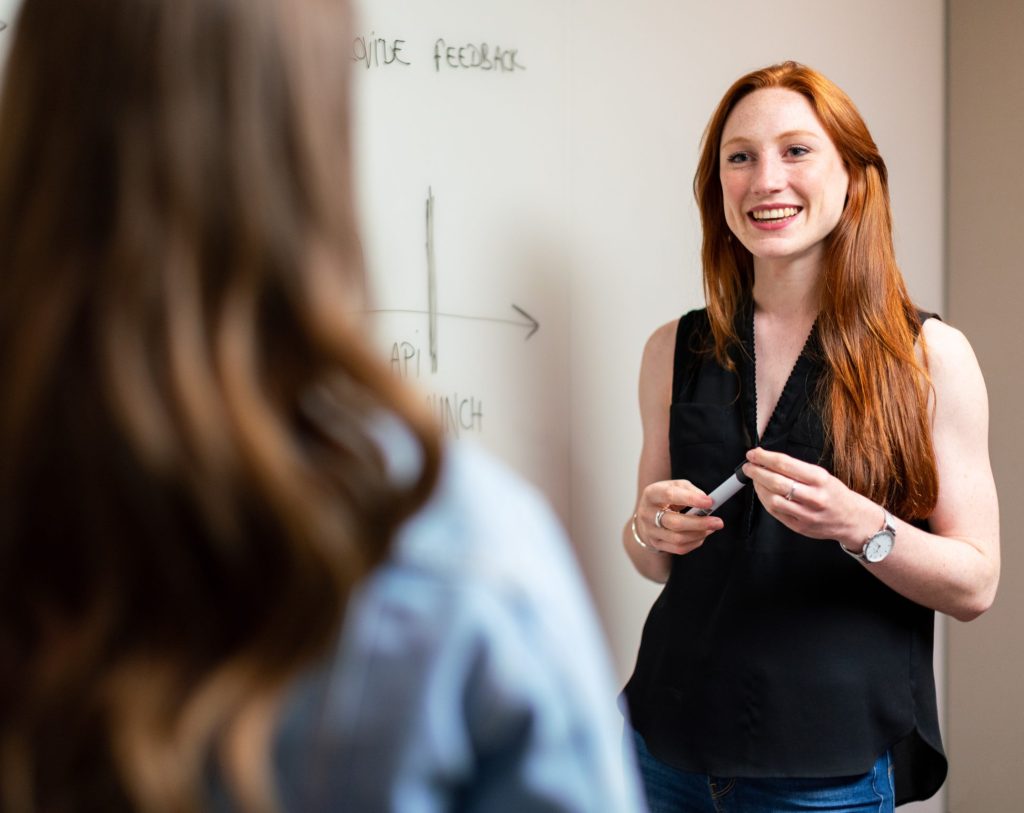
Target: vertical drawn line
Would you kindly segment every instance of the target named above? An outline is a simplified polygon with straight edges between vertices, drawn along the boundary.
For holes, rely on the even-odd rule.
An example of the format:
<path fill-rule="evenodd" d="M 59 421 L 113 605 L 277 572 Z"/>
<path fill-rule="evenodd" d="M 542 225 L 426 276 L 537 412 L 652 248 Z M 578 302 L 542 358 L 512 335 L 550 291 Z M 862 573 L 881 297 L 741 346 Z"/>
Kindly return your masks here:
<path fill-rule="evenodd" d="M 431 360 L 431 368 L 433 373 L 437 373 L 438 365 L 437 336 L 437 320 L 438 310 L 437 306 L 436 273 L 434 246 L 434 199 L 431 187 L 428 187 L 428 196 L 426 202 L 426 240 L 428 291 L 429 352 Z"/>

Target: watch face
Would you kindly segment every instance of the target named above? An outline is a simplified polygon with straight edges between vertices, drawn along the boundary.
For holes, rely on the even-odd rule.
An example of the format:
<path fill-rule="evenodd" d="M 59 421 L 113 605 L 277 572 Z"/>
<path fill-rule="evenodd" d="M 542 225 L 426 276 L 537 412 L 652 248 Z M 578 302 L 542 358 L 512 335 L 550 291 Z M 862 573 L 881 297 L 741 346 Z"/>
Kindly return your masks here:
<path fill-rule="evenodd" d="M 887 531 L 883 531 L 876 534 L 869 540 L 864 549 L 864 557 L 868 562 L 875 563 L 882 561 L 889 554 L 893 547 L 894 539 L 892 534 Z"/>

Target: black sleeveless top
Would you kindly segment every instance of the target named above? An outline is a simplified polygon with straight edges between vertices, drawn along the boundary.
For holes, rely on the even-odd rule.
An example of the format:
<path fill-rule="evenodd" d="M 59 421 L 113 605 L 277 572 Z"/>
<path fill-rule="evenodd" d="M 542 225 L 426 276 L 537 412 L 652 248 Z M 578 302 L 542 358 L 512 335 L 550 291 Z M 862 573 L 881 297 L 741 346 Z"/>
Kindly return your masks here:
<path fill-rule="evenodd" d="M 670 575 L 645 624 L 635 670 L 624 691 L 632 723 L 656 757 L 678 769 L 727 777 L 828 777 L 864 774 L 887 748 L 893 751 L 897 803 L 928 798 L 940 787 L 948 771 L 939 732 L 932 660 L 934 613 L 891 590 L 833 542 L 806 538 L 786 528 L 764 510 L 750 486 L 720 507 L 724 527 L 691 554 L 674 557 Z M 742 345 L 732 351 L 737 373 L 728 372 L 714 360 L 707 311 L 694 311 L 681 318 L 677 332 L 670 430 L 672 478 L 688 479 L 707 492 L 726 479 L 757 441 L 751 309 L 748 305 L 737 321 Z M 815 390 L 824 372 L 814 330 L 772 413 L 760 445 L 831 469 Z"/>

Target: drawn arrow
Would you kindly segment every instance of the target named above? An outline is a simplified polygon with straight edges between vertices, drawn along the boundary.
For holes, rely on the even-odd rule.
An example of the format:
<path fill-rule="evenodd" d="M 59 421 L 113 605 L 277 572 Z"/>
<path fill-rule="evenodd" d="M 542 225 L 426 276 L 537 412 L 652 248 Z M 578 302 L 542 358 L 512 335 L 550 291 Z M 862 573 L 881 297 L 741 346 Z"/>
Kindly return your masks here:
<path fill-rule="evenodd" d="M 441 317 L 506 324 L 530 329 L 523 340 L 527 340 L 539 330 L 540 325 L 538 321 L 527 312 L 515 304 L 511 304 L 511 308 L 526 320 L 510 318 L 475 316 L 460 314 L 440 312 L 433 312 L 436 316 Z M 412 309 L 370 309 L 367 313 L 400 313 L 424 315 L 431 315 L 432 311 Z"/>
<path fill-rule="evenodd" d="M 428 310 L 385 309 L 371 310 L 370 313 L 404 313 L 428 315 L 429 354 L 432 373 L 438 372 L 438 340 L 437 321 L 438 317 L 452 318 L 510 324 L 530 328 L 524 340 L 528 340 L 539 328 L 539 322 L 523 309 L 513 303 L 511 307 L 522 317 L 526 319 L 527 323 L 517 320 L 489 317 L 481 317 L 439 312 L 438 307 L 437 282 L 437 272 L 434 241 L 435 223 L 435 200 L 432 190 L 429 186 L 425 205 L 425 240 Z"/>
<path fill-rule="evenodd" d="M 539 328 L 539 322 L 527 312 L 514 304 L 512 304 L 512 308 L 515 310 L 528 320 L 532 324 L 532 328 L 526 336 L 524 340 L 528 340 Z"/>

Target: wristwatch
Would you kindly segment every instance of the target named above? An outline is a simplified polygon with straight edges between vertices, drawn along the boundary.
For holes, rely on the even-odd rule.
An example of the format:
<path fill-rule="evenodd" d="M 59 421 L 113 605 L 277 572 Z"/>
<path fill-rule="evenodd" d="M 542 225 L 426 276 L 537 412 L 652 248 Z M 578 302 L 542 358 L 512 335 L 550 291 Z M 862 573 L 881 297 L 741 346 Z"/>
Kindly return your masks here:
<path fill-rule="evenodd" d="M 892 552 L 895 542 L 896 530 L 893 517 L 887 510 L 883 508 L 884 520 L 882 528 L 876 533 L 867 539 L 861 551 L 856 552 L 847 548 L 840 542 L 840 546 L 845 552 L 854 557 L 870 564 L 875 564 L 884 560 Z"/>

